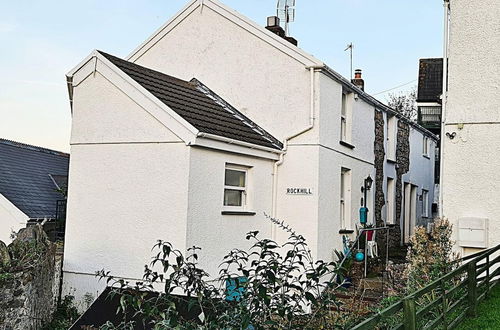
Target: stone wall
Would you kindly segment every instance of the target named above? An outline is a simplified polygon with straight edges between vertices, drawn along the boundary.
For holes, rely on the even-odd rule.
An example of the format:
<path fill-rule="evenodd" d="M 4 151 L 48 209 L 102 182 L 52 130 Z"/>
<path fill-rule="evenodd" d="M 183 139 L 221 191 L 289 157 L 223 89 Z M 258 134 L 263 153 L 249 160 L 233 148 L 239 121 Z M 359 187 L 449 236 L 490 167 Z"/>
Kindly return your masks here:
<path fill-rule="evenodd" d="M 399 119 L 398 124 L 397 136 L 396 153 L 396 214 L 395 229 L 391 231 L 390 246 L 400 246 L 402 242 L 401 239 L 401 219 L 403 196 L 403 185 L 402 176 L 409 171 L 410 163 L 410 145 L 409 141 L 410 129 L 409 124 Z"/>
<path fill-rule="evenodd" d="M 47 241 L 47 247 L 44 254 L 40 257 L 35 265 L 23 270 L 18 270 L 11 273 L 4 273 L 0 285 L 0 330 L 23 330 L 40 329 L 42 325 L 50 320 L 57 304 L 59 292 L 62 256 L 56 252 L 56 245 Z"/>
<path fill-rule="evenodd" d="M 376 227 L 383 227 L 385 224 L 382 218 L 382 209 L 385 204 L 384 184 L 385 147 L 384 149 L 385 139 L 384 116 L 383 112 L 375 110 L 374 114 L 375 128 L 374 153 L 375 157 L 374 161 L 375 171 L 375 190 L 374 213 Z M 384 232 L 379 232 L 376 236 L 377 242 L 381 256 L 385 256 L 386 248 L 386 236 Z"/>

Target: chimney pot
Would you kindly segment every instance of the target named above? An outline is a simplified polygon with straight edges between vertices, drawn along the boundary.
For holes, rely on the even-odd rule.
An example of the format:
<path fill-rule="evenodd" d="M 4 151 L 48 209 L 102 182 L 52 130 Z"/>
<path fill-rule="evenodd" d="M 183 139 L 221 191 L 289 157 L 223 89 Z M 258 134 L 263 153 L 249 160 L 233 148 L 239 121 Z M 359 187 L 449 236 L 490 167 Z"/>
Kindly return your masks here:
<path fill-rule="evenodd" d="M 297 47 L 298 43 L 296 39 L 292 37 L 286 36 L 285 30 L 280 26 L 280 19 L 276 16 L 271 16 L 267 18 L 267 24 L 266 29 L 293 44 Z"/>
<path fill-rule="evenodd" d="M 362 70 L 360 69 L 356 69 L 355 72 L 354 79 L 351 80 L 351 82 L 363 91 L 364 91 L 364 81 L 362 78 Z"/>
<path fill-rule="evenodd" d="M 272 27 L 279 26 L 280 24 L 280 19 L 276 16 L 271 16 L 267 18 L 267 27 Z"/>

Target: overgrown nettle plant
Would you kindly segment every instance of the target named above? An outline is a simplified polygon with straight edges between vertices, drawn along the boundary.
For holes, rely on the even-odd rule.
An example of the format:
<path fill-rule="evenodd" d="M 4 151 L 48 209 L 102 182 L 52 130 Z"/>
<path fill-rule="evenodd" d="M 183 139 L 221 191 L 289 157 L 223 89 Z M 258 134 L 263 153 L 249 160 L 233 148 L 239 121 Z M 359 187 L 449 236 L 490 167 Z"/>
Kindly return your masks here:
<path fill-rule="evenodd" d="M 315 328 L 327 325 L 331 309 L 336 303 L 334 293 L 339 286 L 329 279 L 339 270 L 335 262 L 314 261 L 305 239 L 282 222 L 269 218 L 290 234 L 288 241 L 282 246 L 270 239 L 259 239 L 257 231 L 249 232 L 245 237 L 254 243 L 248 251 L 237 249 L 232 250 L 223 258 L 218 276 L 215 280 L 210 280 L 210 275 L 198 266 L 198 255 L 200 248 L 196 247 L 189 248 L 186 257 L 168 242 L 158 241 L 154 248 L 157 252 L 150 266 L 145 266 L 144 280 L 133 285 L 123 279 L 116 279 L 107 272 L 101 271 L 97 274 L 115 288 L 111 294 L 120 296 L 120 306 L 118 311 L 124 315 L 124 322 L 119 325 L 106 324 L 105 329 L 131 327 L 133 319 L 150 328 L 215 329 L 246 329 L 250 327 L 265 329 Z M 163 291 L 151 295 L 158 281 L 163 284 Z M 161 266 L 159 270 L 153 270 L 157 264 Z M 182 291 L 182 296 L 173 294 Z M 232 284 L 230 292 L 227 285 Z"/>

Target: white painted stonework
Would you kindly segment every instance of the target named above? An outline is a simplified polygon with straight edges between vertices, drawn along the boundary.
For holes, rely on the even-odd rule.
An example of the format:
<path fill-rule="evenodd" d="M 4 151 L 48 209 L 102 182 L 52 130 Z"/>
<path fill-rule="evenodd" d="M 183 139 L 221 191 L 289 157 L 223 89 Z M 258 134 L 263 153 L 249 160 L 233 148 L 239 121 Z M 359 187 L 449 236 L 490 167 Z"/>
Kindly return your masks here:
<path fill-rule="evenodd" d="M 20 210 L 1 194 L 0 195 L 0 241 L 2 241 L 8 245 L 12 241 L 11 236 L 12 232 L 17 233 L 20 229 L 25 227 L 29 219 L 29 217 Z"/>
<path fill-rule="evenodd" d="M 64 272 L 64 291 L 73 293 L 82 304 L 86 293 L 96 296 L 103 287 L 92 274 L 103 268 L 123 278 L 140 279 L 144 265 L 150 260 L 151 248 L 157 239 L 168 240 L 182 251 L 194 245 L 202 248 L 200 263 L 210 274 L 215 275 L 223 256 L 232 249 L 249 247 L 244 233 L 258 229 L 262 235 L 283 242 L 289 235 L 274 227 L 265 217 L 264 213 L 283 219 L 307 239 L 315 257 L 330 260 L 334 249 L 342 249 L 341 229 L 355 229 L 358 220 L 363 181 L 368 175 L 375 179 L 374 158 L 374 111 L 387 109 L 347 83 L 341 83 L 337 75 L 320 61 L 214 0 L 204 0 L 203 11 L 199 1 L 194 1 L 129 56 L 129 61 L 187 80 L 195 77 L 286 145 L 285 152 L 268 150 L 254 145 L 229 143 L 210 137 L 203 137 L 190 125 L 114 69 L 103 57 L 94 52 L 69 74 L 73 113 Z M 424 189 L 429 191 L 429 201 L 433 200 L 434 149 L 436 140 L 430 135 L 429 158 L 422 156 L 422 141 L 427 132 L 413 124 L 410 136 L 410 171 L 402 179 L 417 186 L 418 194 Z M 224 177 L 226 163 L 247 167 L 247 202 L 244 210 L 256 215 L 223 215 Z M 350 143 L 354 149 L 339 144 L 342 86 L 351 88 L 352 122 Z M 340 180 L 342 167 L 351 169 L 350 223 L 344 228 L 340 224 Z M 395 178 L 395 163 L 385 162 L 385 176 Z M 287 188 L 308 188 L 313 194 L 287 194 Z M 373 187 L 367 197 L 368 208 L 373 211 Z M 421 202 L 415 210 L 417 218 L 421 218 Z"/>
<path fill-rule="evenodd" d="M 479 2 L 463 0 L 453 0 L 451 4 L 449 47 L 448 97 L 445 108 L 443 139 L 444 151 L 442 162 L 443 169 L 442 182 L 443 215 L 455 225 L 455 240 L 459 241 L 458 232 L 458 222 L 460 218 L 489 219 L 489 230 L 487 248 L 500 244 L 500 196 L 498 192 L 500 188 L 500 180 L 498 176 L 500 169 L 500 21 L 500 2 L 496 0 L 487 0 Z M 457 247 L 462 253 L 471 253 L 479 250 L 470 247 L 462 246 L 458 242 Z"/>

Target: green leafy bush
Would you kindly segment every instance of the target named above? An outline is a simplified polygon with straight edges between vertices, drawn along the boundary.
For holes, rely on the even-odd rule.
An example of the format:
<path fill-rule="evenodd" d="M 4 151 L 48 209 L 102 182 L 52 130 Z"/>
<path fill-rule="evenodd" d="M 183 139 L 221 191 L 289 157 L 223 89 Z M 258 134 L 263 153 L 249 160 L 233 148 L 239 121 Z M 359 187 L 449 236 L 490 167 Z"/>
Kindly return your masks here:
<path fill-rule="evenodd" d="M 260 239 L 257 231 L 249 232 L 245 237 L 254 243 L 249 251 L 236 249 L 229 252 L 223 259 L 218 276 L 215 280 L 210 280 L 210 275 L 198 266 L 199 247 L 189 248 L 186 256 L 168 242 L 158 241 L 154 248 L 157 253 L 150 266 L 145 266 L 143 281 L 132 284 L 122 279 L 115 279 L 109 272 L 101 271 L 97 274 L 115 288 L 110 294 L 120 296 L 120 306 L 118 311 L 124 315 L 124 321 L 120 324 L 107 323 L 102 329 L 130 329 L 134 327 L 133 318 L 153 329 L 251 329 L 294 329 L 331 327 L 331 308 L 336 305 L 334 293 L 338 286 L 331 281 L 338 270 L 336 262 L 314 261 L 304 238 L 294 232 L 281 222 L 282 227 L 290 233 L 290 239 L 283 245 L 278 245 L 275 241 L 268 239 Z M 159 282 L 162 286 L 161 292 L 155 296 L 147 293 L 155 291 Z M 236 284 L 230 293 L 227 288 L 227 283 Z M 198 317 L 186 317 L 186 307 L 188 312 Z"/>
<path fill-rule="evenodd" d="M 454 241 L 451 240 L 452 230 L 452 226 L 447 219 L 436 219 L 429 234 L 424 227 L 417 227 L 414 234 L 411 239 L 407 257 L 408 265 L 405 274 L 407 281 L 407 293 L 411 293 L 417 290 L 450 272 L 456 268 L 458 256 L 453 250 Z"/>
<path fill-rule="evenodd" d="M 58 305 L 51 322 L 45 325 L 42 330 L 64 330 L 69 329 L 72 324 L 76 321 L 79 316 L 78 310 L 74 306 L 74 296 L 69 295 L 62 298 L 60 303 Z"/>

